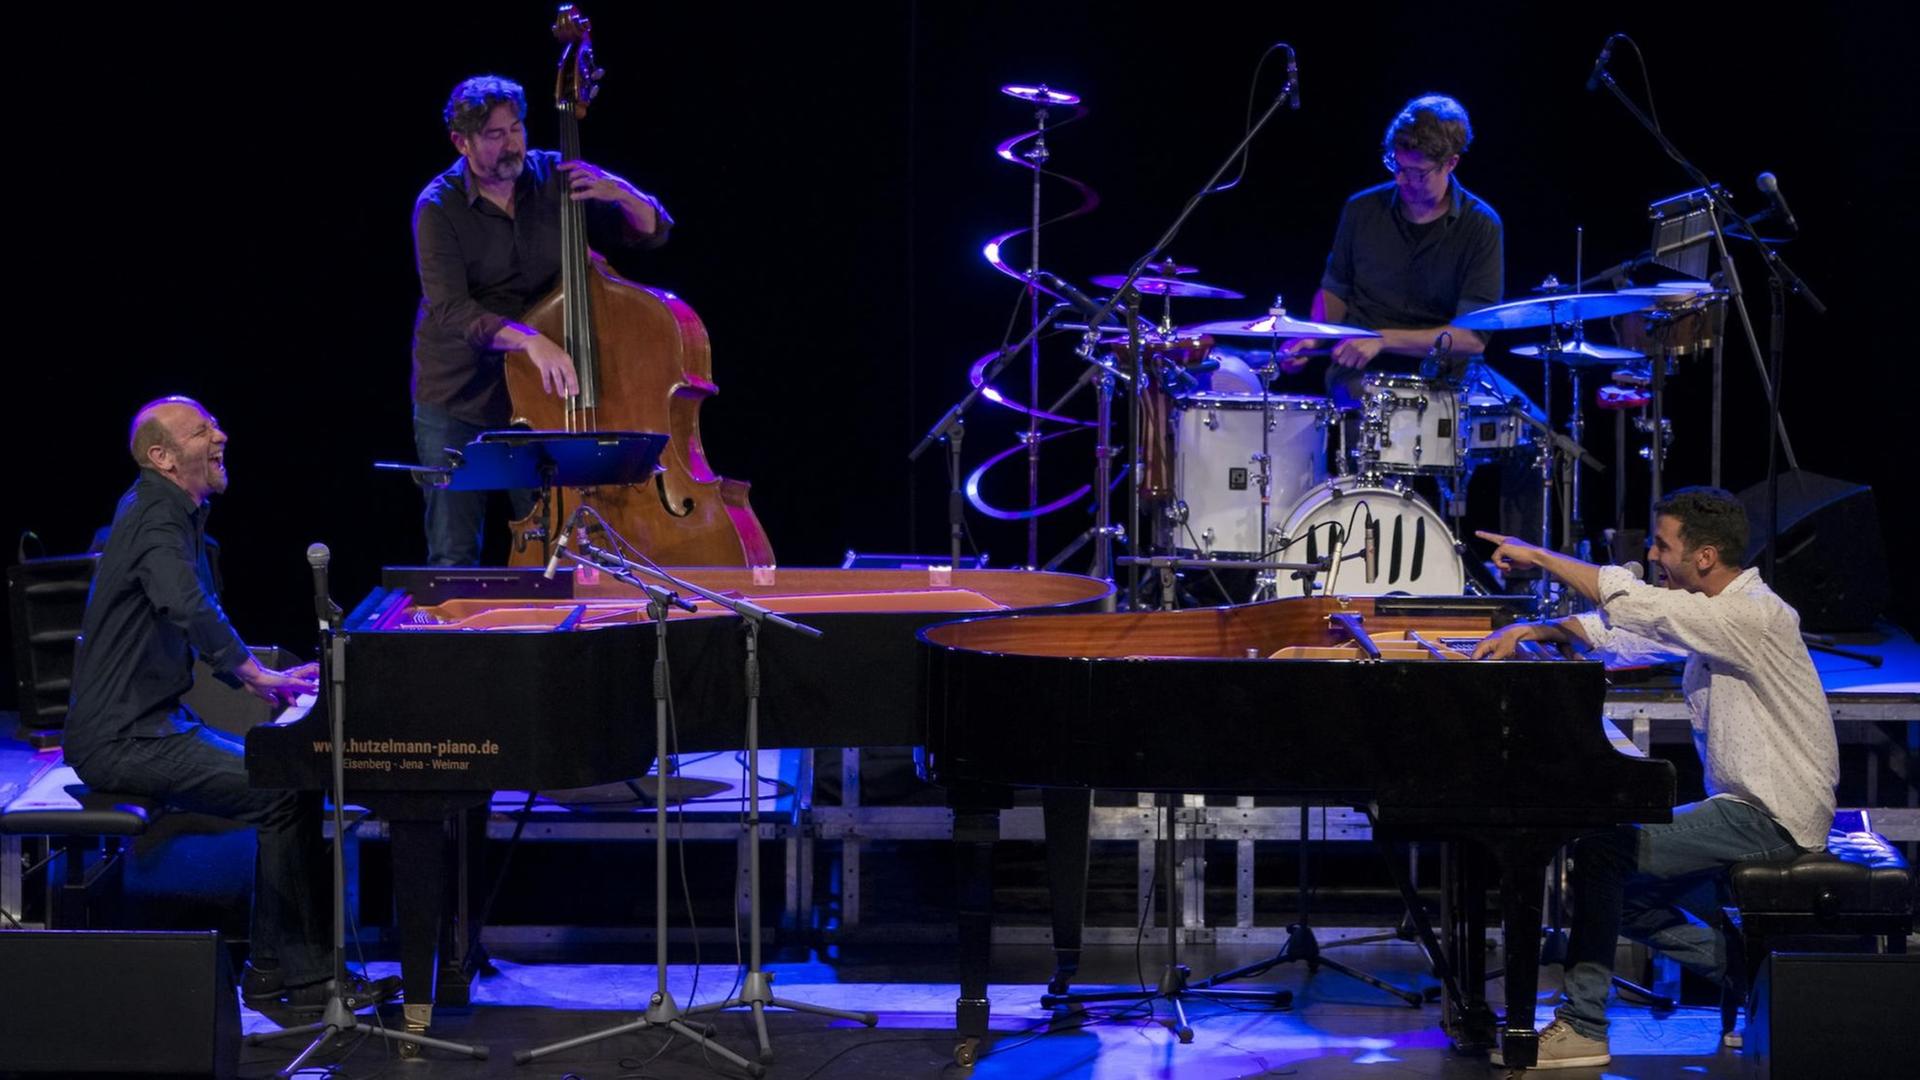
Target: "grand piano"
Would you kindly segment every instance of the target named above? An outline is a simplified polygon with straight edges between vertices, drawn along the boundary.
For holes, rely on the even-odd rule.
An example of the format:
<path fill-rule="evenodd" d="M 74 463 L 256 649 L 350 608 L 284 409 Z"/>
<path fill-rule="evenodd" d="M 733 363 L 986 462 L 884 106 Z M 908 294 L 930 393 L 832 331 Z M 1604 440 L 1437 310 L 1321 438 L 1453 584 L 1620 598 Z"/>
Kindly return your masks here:
<path fill-rule="evenodd" d="M 407 1022 L 424 1030 L 434 1004 L 466 1003 L 468 933 L 447 919 L 452 861 L 448 826 L 501 790 L 555 790 L 616 782 L 645 775 L 655 756 L 651 670 L 657 646 L 643 595 L 605 575 L 591 586 L 569 569 L 548 580 L 536 569 L 389 568 L 378 587 L 344 619 L 348 798 L 389 822 Z M 762 684 L 760 743 L 766 747 L 901 746 L 917 744 L 915 631 L 962 614 L 1098 610 L 1112 595 L 1109 583 L 1072 574 L 996 571 L 675 568 L 675 573 L 712 591 L 742 596 L 824 631 L 818 640 L 769 629 L 758 636 Z M 745 745 L 744 632 L 739 618 L 702 599 L 692 614 L 673 609 L 667 639 L 680 752 L 727 750 Z M 325 791 L 332 784 L 326 709 L 315 707 L 254 728 L 246 737 L 246 764 L 254 786 Z"/>
<path fill-rule="evenodd" d="M 1676 782 L 1671 763 L 1628 755 L 1608 738 L 1601 715 L 1606 676 L 1601 663 L 1536 652 L 1529 659 L 1472 662 L 1471 645 L 1512 615 L 1486 598 L 1288 598 L 1243 607 L 1136 613 L 990 617 L 930 626 L 919 634 L 926 771 L 947 789 L 955 814 L 961 996 L 957 1003 L 958 1057 L 968 1059 L 988 1028 L 987 961 L 992 922 L 991 857 L 998 812 L 1015 786 L 1082 792 L 1091 789 L 1282 796 L 1365 809 L 1380 839 L 1440 839 L 1489 855 L 1497 864 L 1506 946 L 1506 1016 L 1498 1032 L 1509 1067 L 1533 1064 L 1543 874 L 1555 851 L 1572 838 L 1621 823 L 1670 821 Z M 1442 961 L 1450 992 L 1443 1022 L 1462 1048 L 1492 1044 L 1495 1023 L 1484 997 L 1482 955 L 1472 932 Z M 1054 870 L 1055 909 L 1078 902 L 1061 893 L 1085 886 Z M 1047 815 L 1051 848 L 1059 815 L 1057 799 Z"/>

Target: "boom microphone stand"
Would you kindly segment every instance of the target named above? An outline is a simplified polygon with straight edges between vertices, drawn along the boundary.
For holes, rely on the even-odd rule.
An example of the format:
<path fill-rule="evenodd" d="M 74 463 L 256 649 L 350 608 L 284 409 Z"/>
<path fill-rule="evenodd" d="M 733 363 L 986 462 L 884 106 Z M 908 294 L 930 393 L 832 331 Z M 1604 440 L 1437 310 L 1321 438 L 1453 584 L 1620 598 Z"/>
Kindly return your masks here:
<path fill-rule="evenodd" d="M 306 556 L 316 575 L 316 603 L 321 643 L 322 684 L 325 688 L 330 720 L 333 843 L 332 848 L 333 951 L 334 969 L 331 990 L 321 1021 L 247 1036 L 249 1046 L 314 1033 L 313 1041 L 275 1075 L 292 1078 L 326 1045 L 345 1034 L 373 1035 L 408 1046 L 443 1049 L 483 1061 L 490 1055 L 486 1046 L 462 1044 L 359 1021 L 342 996 L 347 982 L 345 954 L 345 895 L 344 748 L 345 654 L 349 636 L 336 630 L 340 610 L 333 604 L 325 583 L 331 551 L 321 542 L 309 546 Z"/>

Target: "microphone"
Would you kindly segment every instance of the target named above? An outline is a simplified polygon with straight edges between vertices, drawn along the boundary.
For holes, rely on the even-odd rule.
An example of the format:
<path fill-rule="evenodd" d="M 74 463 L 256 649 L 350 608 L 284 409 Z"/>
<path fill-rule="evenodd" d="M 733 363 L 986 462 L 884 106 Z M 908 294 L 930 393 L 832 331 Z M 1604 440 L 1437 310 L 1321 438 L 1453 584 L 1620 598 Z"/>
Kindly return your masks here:
<path fill-rule="evenodd" d="M 1610 61 L 1612 48 L 1621 35 L 1616 33 L 1608 36 L 1603 46 L 1584 88 L 1591 93 L 1597 89 Z"/>
<path fill-rule="evenodd" d="M 1069 303 L 1090 320 L 1100 315 L 1103 305 L 1096 302 L 1072 285 L 1056 275 L 1046 271 L 1036 271 L 1030 276 L 1049 291 L 1053 292 Z"/>
<path fill-rule="evenodd" d="M 1367 583 L 1372 584 L 1377 580 L 1379 568 L 1379 523 L 1371 518 L 1363 528 L 1365 579 Z"/>
<path fill-rule="evenodd" d="M 1790 231 L 1797 232 L 1798 228 L 1796 220 L 1779 189 L 1777 178 L 1770 172 L 1761 172 L 1756 179 L 1756 186 L 1767 195 L 1774 210 Z"/>
<path fill-rule="evenodd" d="M 542 576 L 547 580 L 552 580 L 562 558 L 562 554 L 583 512 L 584 507 L 577 507 L 560 531 L 560 535 L 554 545 Z"/>
<path fill-rule="evenodd" d="M 1630 561 L 1619 565 L 1632 574 L 1635 579 L 1644 582 L 1646 581 L 1646 573 L 1644 565 L 1638 561 Z"/>
<path fill-rule="evenodd" d="M 330 549 L 323 543 L 315 542 L 306 550 L 306 557 L 313 571 L 315 590 L 315 608 L 321 632 L 330 630 L 334 614 L 334 606 L 330 597 L 328 574 L 330 559 Z"/>
<path fill-rule="evenodd" d="M 1295 51 L 1291 45 L 1286 46 L 1288 59 L 1286 70 L 1289 92 L 1289 108 L 1296 111 L 1300 109 L 1300 100 L 1297 63 Z"/>
<path fill-rule="evenodd" d="M 1330 563 L 1323 596 L 1335 596 L 1335 589 L 1344 555 L 1345 535 L 1344 531 L 1338 523 L 1330 523 L 1332 531 L 1329 557 Z"/>

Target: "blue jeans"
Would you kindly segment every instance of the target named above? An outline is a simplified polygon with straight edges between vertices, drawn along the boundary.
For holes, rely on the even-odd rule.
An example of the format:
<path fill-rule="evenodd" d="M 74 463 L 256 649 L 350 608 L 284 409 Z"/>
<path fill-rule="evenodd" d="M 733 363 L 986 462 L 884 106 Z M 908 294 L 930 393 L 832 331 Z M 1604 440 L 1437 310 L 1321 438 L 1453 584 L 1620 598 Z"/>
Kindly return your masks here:
<path fill-rule="evenodd" d="M 258 838 L 250 934 L 253 965 L 259 968 L 281 967 L 286 986 L 301 986 L 331 977 L 332 958 L 328 870 L 321 833 L 318 794 L 250 787 L 239 740 L 199 723 L 183 706 L 182 730 L 160 737 L 123 739 L 106 744 L 73 765 L 79 777 L 93 788 L 148 797 L 176 809 L 237 820 L 256 827 Z"/>
<path fill-rule="evenodd" d="M 438 566 L 480 566 L 484 546 L 484 533 L 490 491 L 453 491 L 421 484 L 426 506 L 424 520 L 428 551 L 427 564 Z M 419 463 L 427 467 L 444 468 L 452 464 L 448 449 L 459 450 L 489 429 L 458 419 L 440 407 L 416 402 L 413 407 L 415 442 Z M 508 491 L 513 519 L 520 519 L 532 510 L 536 495 L 535 491 Z"/>
<path fill-rule="evenodd" d="M 1726 941 L 1717 926 L 1725 871 L 1737 861 L 1787 858 L 1801 851 L 1781 826 L 1752 805 L 1724 797 L 1676 807 L 1671 823 L 1630 826 L 1582 839 L 1573 844 L 1571 882 L 1573 906 L 1561 1017 L 1578 1033 L 1593 1039 L 1606 1038 L 1606 1008 L 1617 938 L 1621 935 L 1656 948 L 1712 982 L 1722 982 L 1727 972 Z"/>

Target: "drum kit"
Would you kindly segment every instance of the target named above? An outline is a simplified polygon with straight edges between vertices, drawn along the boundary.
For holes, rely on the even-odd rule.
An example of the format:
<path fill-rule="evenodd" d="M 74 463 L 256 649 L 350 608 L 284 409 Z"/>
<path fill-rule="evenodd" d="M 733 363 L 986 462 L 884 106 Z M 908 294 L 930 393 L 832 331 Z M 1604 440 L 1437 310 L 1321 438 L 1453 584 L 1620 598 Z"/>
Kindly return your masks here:
<path fill-rule="evenodd" d="M 1241 292 L 1189 279 L 1193 268 L 1167 265 L 1167 273 L 1136 280 L 1137 290 L 1164 302 L 1157 324 L 1141 338 L 1148 374 L 1137 397 L 1143 445 L 1137 494 L 1157 524 L 1146 540 L 1187 567 L 1229 569 L 1284 558 L 1312 564 L 1335 552 L 1365 569 L 1300 577 L 1307 592 L 1321 591 L 1332 578 L 1339 593 L 1359 595 L 1459 595 L 1472 586 L 1460 542 L 1469 479 L 1479 467 L 1517 463 L 1538 470 L 1542 486 L 1541 543 L 1572 551 L 1581 532 L 1578 463 L 1602 467 L 1583 447 L 1582 383 L 1597 371 L 1611 374 L 1596 401 L 1619 416 L 1641 408 L 1660 430 L 1658 394 L 1675 357 L 1702 346 L 1718 293 L 1691 283 L 1605 293 L 1564 293 L 1551 278 L 1538 296 L 1479 309 L 1455 318 L 1454 326 L 1475 331 L 1545 330 L 1547 341 L 1510 348 L 1511 355 L 1541 363 L 1545 399 L 1551 402 L 1555 369 L 1566 369 L 1574 385 L 1564 434 L 1547 411 L 1477 358 L 1460 367 L 1429 363 L 1420 374 L 1362 370 L 1349 392 L 1322 396 L 1274 391 L 1286 355 L 1325 355 L 1340 340 L 1381 336 L 1371 329 L 1294 318 L 1279 302 L 1259 317 L 1175 325 L 1172 299 L 1241 299 Z M 1584 324 L 1607 317 L 1624 320 L 1615 333 L 1632 348 L 1585 341 Z M 1251 599 L 1280 594 L 1277 574 L 1260 571 Z M 1126 344 L 1114 340 L 1107 363 L 1124 369 Z M 1125 280 L 1118 275 L 1090 280 L 1111 289 Z"/>

